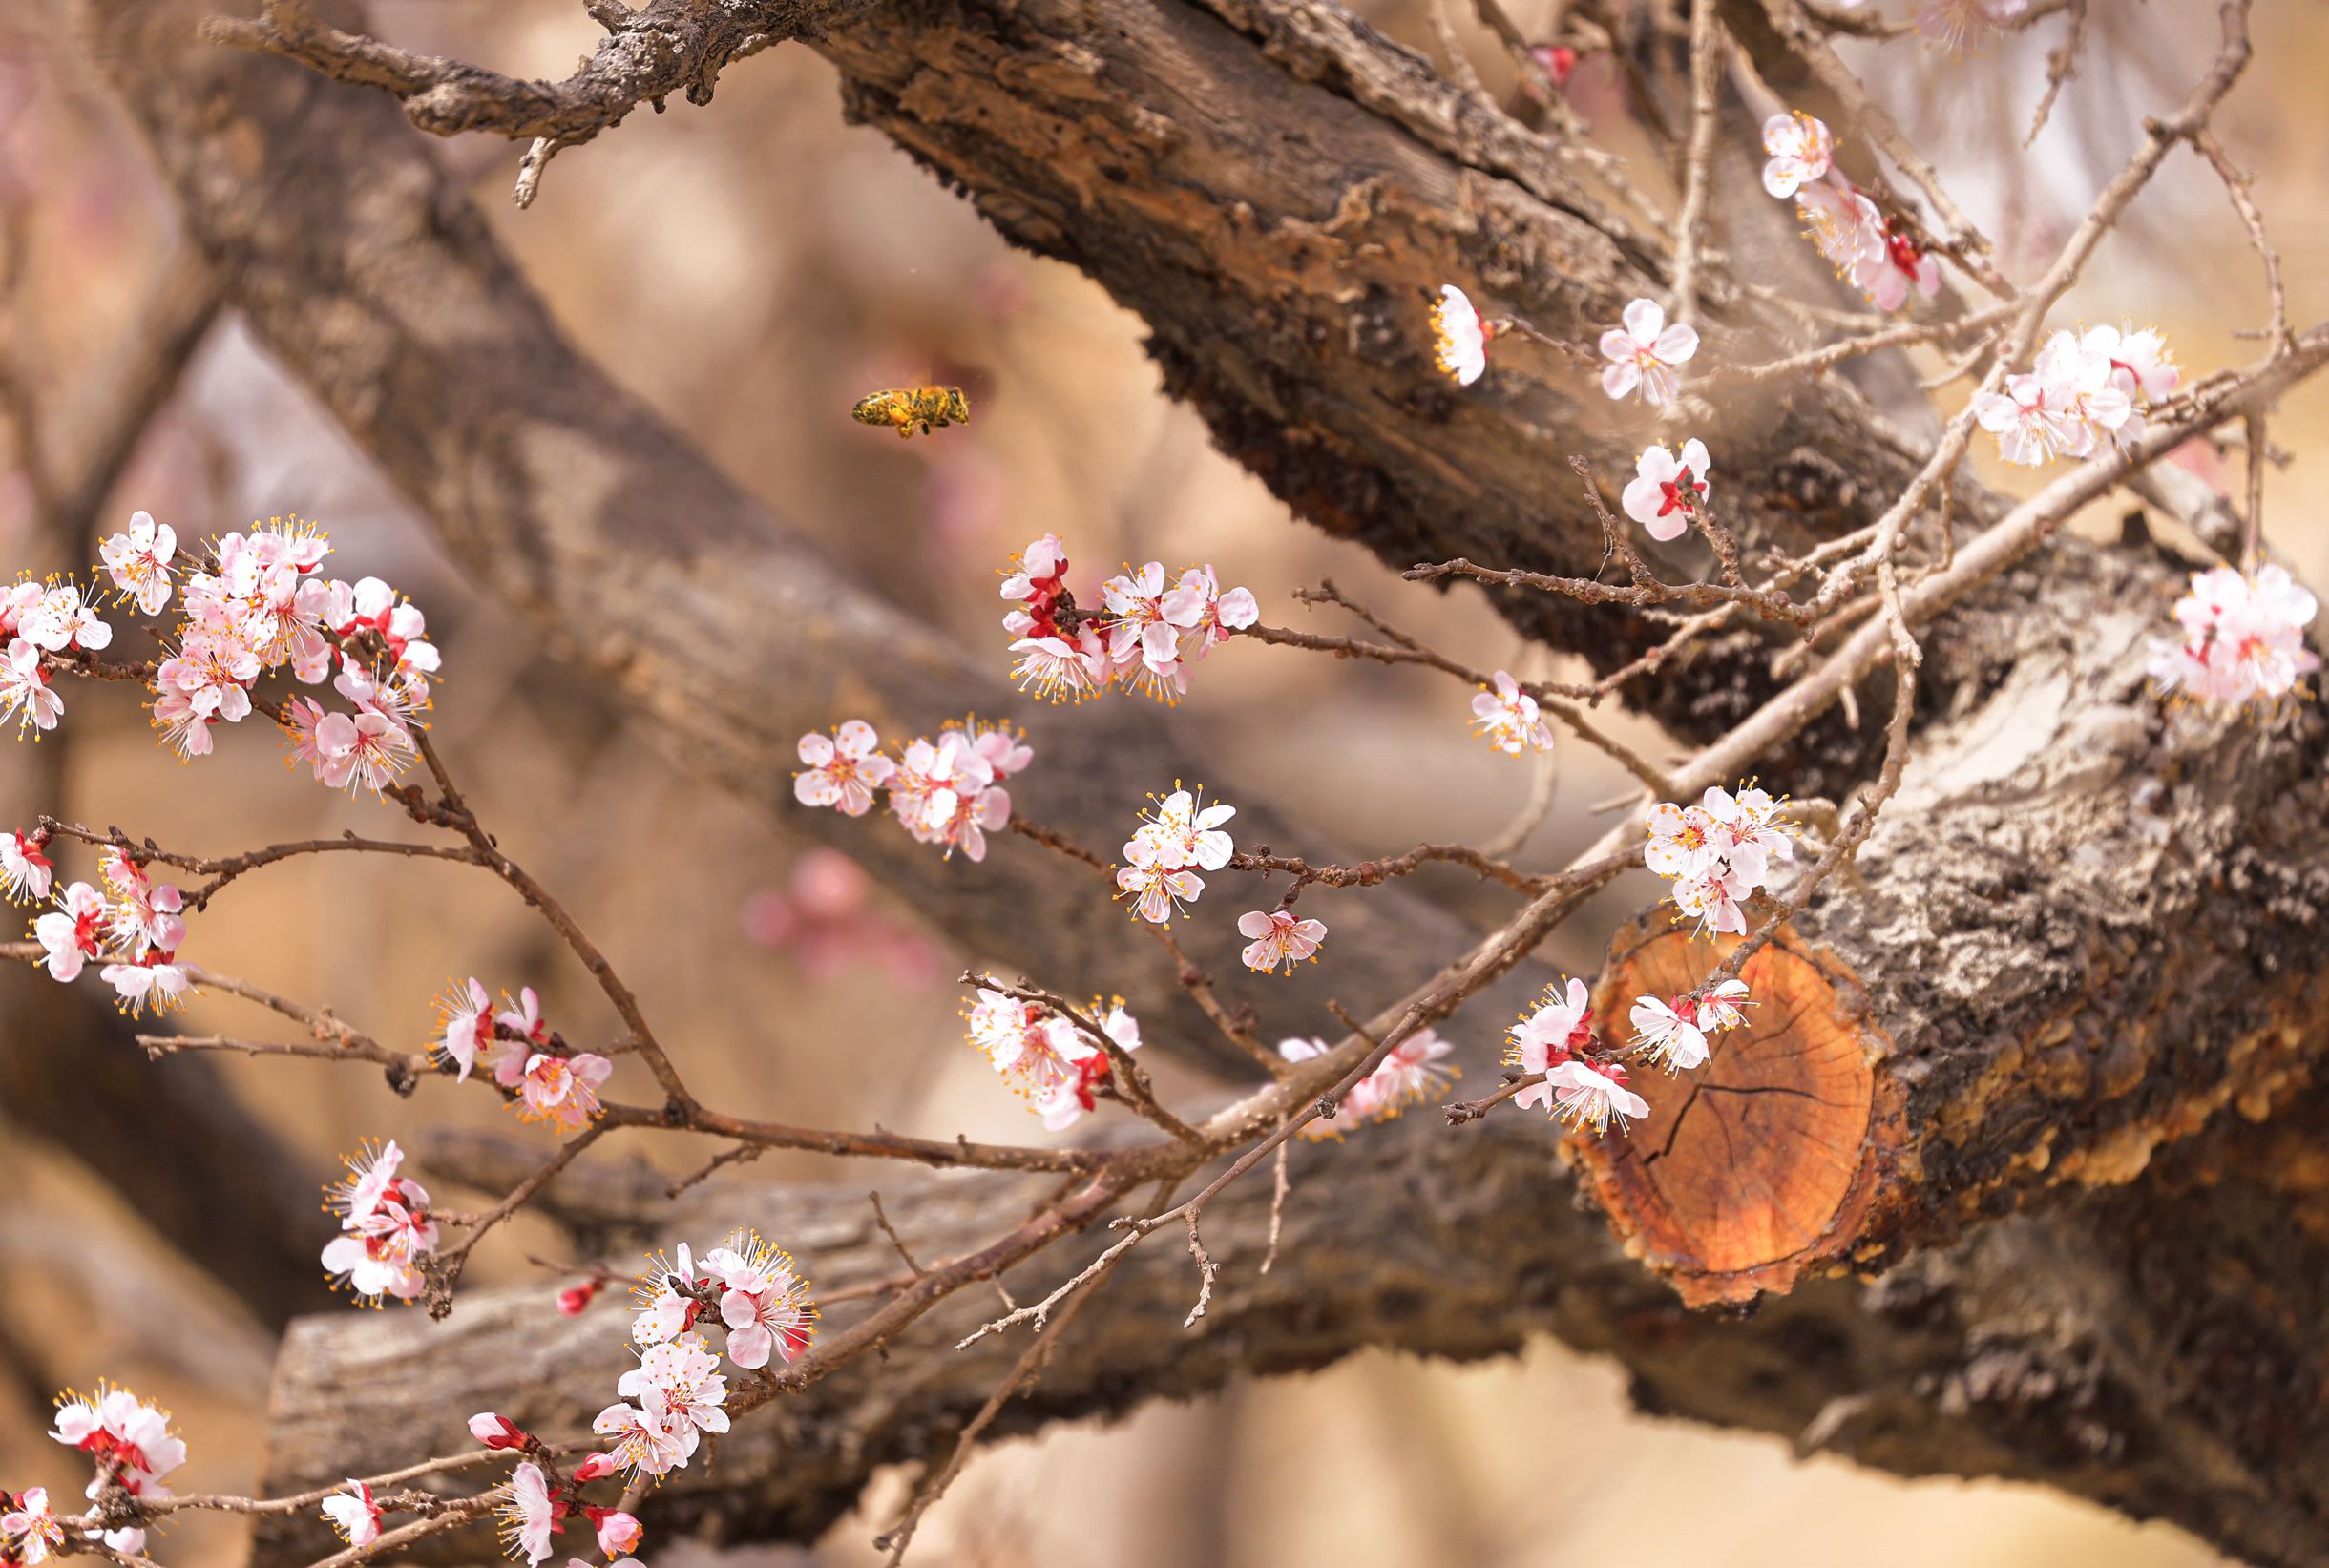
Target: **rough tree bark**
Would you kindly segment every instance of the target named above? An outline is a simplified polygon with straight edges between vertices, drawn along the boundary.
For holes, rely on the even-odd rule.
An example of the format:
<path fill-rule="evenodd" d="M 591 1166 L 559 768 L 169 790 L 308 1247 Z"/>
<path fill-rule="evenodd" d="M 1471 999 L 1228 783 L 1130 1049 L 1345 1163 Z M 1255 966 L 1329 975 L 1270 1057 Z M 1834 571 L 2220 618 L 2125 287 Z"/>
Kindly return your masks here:
<path fill-rule="evenodd" d="M 2329 886 L 2321 718 L 2308 709 L 2251 727 L 2158 711 L 2141 696 L 2139 632 L 2157 621 L 2184 565 L 2134 536 L 2110 549 L 2064 540 L 2028 558 L 1928 628 L 1921 728 L 1907 786 L 1862 854 L 1859 879 L 1815 904 L 1777 967 L 1847 1035 L 1805 1081 L 1801 1018 L 1726 1057 L 1695 1098 L 1651 1122 L 1668 1140 L 1586 1172 L 1625 1243 L 1695 1299 L 1794 1286 L 1750 1323 L 1684 1314 L 1566 1208 L 1531 1127 L 1373 1129 L 1332 1153 L 1353 1165 L 1269 1279 L 1230 1270 L 1253 1313 L 1189 1338 L 1125 1330 L 1181 1304 L 1186 1264 L 1171 1246 L 1144 1247 L 1081 1326 L 1095 1359 L 1058 1362 L 1018 1422 L 1395 1339 L 1453 1354 L 1500 1348 L 1538 1324 L 1623 1356 L 1663 1409 L 1797 1435 L 1907 1473 L 2017 1474 L 2180 1523 L 2259 1561 L 2324 1561 L 2319 1256 L 2274 1235 L 2319 1220 L 2319 1180 L 2254 1158 L 2307 1123 L 2292 1109 L 2324 1043 L 2318 940 Z M 858 112 L 967 189 L 1006 234 L 1083 265 L 1148 319 L 1170 384 L 1302 512 L 1399 562 L 1464 554 L 1504 565 L 1591 567 L 1600 537 L 1545 474 L 1577 449 L 1611 468 L 1626 444 L 1570 368 L 1520 361 L 1482 397 L 1456 401 L 1422 366 L 1417 281 L 1454 278 L 1574 339 L 1658 282 L 1650 256 L 1537 144 L 1484 119 L 1409 57 L 1322 4 L 1020 4 L 878 9 L 824 38 Z M 597 640 L 577 648 L 746 797 L 769 803 L 792 734 L 845 709 L 955 712 L 975 675 L 830 574 L 563 347 L 466 206 L 402 143 L 385 105 L 268 63 L 185 55 L 172 6 L 93 8 L 96 37 L 239 305 L 500 593 Z M 852 1369 L 739 1434 L 709 1495 L 668 1488 L 667 1507 L 722 1513 L 739 1529 L 802 1531 L 829 1516 L 866 1462 L 925 1450 L 994 1385 L 946 1348 L 947 1317 L 872 1374 Z M 443 1362 L 417 1360 L 422 1325 L 361 1320 L 302 1326 L 283 1362 L 277 1453 L 330 1476 L 374 1455 L 384 1414 L 455 1411 L 515 1340 L 515 1308 L 465 1302 Z M 1792 543 L 1857 525 L 1917 454 L 1834 382 L 1759 393 L 1725 425 L 1755 535 Z M 1687 735 L 1713 733 L 1764 690 L 1743 665 L 1710 657 L 1664 675 L 1658 710 Z M 978 889 L 884 864 L 955 930 L 1054 887 L 1032 857 L 997 856 Z M 812 1222 L 830 1199 L 755 1198 L 749 1215 L 820 1256 Z M 1821 1099 L 1840 1178 L 1802 1182 L 1800 1099 Z M 1718 296 L 1710 352 L 1751 359 L 1775 336 Z M 1864 746 L 1816 743 L 1765 763 L 1802 787 Z M 833 643 L 891 649 L 879 689 L 839 679 Z M 1574 645 L 1581 623 L 1554 601 L 1503 605 L 1543 638 Z M 322 1416 L 324 1380 L 365 1384 L 372 1430 Z M 1866 1290 L 1828 1275 L 1933 1244 Z M 1422 1251 L 1369 1264 L 1356 1239 L 1413 1234 Z M 825 1274 L 873 1266 L 836 1230 Z M 1061 962 L 1101 974 L 1121 953 L 1079 945 Z M 550 1390 L 522 1380 L 493 1385 L 514 1410 Z M 1724 1170 L 1787 1175 L 1757 1197 Z M 686 518 L 677 540 L 627 526 Z M 785 1436 L 785 1467 L 745 1459 Z M 1342 951 L 1382 957 L 1382 928 Z M 1495 1269 L 1484 1307 L 1466 1266 Z"/>
<path fill-rule="evenodd" d="M 1908 1475 L 1991 1475 L 2043 1482 L 2144 1518 L 2166 1517 L 2256 1563 L 2321 1564 L 2329 1474 L 2315 1458 L 2329 1436 L 2317 1391 L 2329 1368 L 2317 1330 L 2329 1303 L 2329 1173 L 2317 1150 L 2325 1128 L 2318 1105 L 2302 1117 L 2194 1141 L 2163 1158 L 2144 1184 L 2086 1192 L 2047 1216 L 2011 1216 L 1950 1248 L 1923 1252 L 1877 1282 L 1815 1280 L 1748 1314 L 1691 1311 L 1627 1260 L 1547 1150 L 1541 1124 L 1492 1119 L 1458 1133 L 1413 1116 L 1330 1146 L 1297 1144 L 1279 1261 L 1265 1276 L 1269 1182 L 1228 1188 L 1206 1228 L 1223 1275 L 1200 1332 L 1182 1329 L 1196 1282 L 1180 1246 L 1136 1247 L 1028 1394 L 1004 1410 L 998 1436 L 1213 1390 L 1234 1377 L 1308 1370 L 1371 1347 L 1465 1360 L 1510 1352 L 1540 1332 L 1622 1362 L 1641 1409 L 1762 1433 Z M 539 1286 L 469 1297 L 445 1325 L 403 1313 L 304 1320 L 287 1338 L 271 1392 L 270 1490 L 313 1487 L 459 1446 L 466 1412 L 490 1407 L 540 1431 L 579 1431 L 628 1360 L 609 1321 L 619 1303 L 575 1322 L 556 1318 Z M 812 1538 L 848 1511 L 877 1466 L 942 1459 L 1025 1344 L 1012 1334 L 952 1347 L 998 1309 L 993 1295 L 972 1291 L 935 1313 L 885 1360 L 861 1363 L 736 1429 L 712 1468 L 682 1471 L 653 1495 L 657 1524 L 731 1539 Z M 710 1239 L 733 1224 L 780 1225 L 816 1263 L 826 1290 L 894 1275 L 899 1261 L 873 1223 L 865 1181 L 817 1188 L 736 1185 L 698 1188 L 675 1210 L 655 1172 L 606 1165 L 575 1171 L 551 1191 L 555 1212 L 598 1243 Z M 925 1261 L 974 1244 L 1034 1192 L 1010 1180 L 906 1173 L 877 1182 L 893 1223 Z M 421 1150 L 430 1164 L 496 1189 L 533 1166 L 522 1141 L 443 1139 Z M 308 1561 L 331 1542 L 317 1519 L 268 1521 L 254 1556 L 257 1568 Z M 1010 1277 L 1018 1300 L 1042 1292 L 1102 1244 L 1097 1237 Z M 429 1541 L 433 1561 L 473 1558 L 479 1537 Z"/>

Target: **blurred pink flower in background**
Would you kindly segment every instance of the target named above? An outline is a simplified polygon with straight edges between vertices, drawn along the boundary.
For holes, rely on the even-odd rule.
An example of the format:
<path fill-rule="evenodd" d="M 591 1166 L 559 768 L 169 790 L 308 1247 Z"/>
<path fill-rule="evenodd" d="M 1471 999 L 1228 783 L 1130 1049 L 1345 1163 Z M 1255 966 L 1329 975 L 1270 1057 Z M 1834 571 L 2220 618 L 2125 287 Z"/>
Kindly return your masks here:
<path fill-rule="evenodd" d="M 852 859 L 838 851 L 823 847 L 809 849 L 796 860 L 785 889 L 767 889 L 745 897 L 739 914 L 745 937 L 760 947 L 789 953 L 804 974 L 812 979 L 829 979 L 856 963 L 879 964 L 899 986 L 925 987 L 936 982 L 940 969 L 937 951 L 922 935 L 870 907 L 871 878 Z"/>

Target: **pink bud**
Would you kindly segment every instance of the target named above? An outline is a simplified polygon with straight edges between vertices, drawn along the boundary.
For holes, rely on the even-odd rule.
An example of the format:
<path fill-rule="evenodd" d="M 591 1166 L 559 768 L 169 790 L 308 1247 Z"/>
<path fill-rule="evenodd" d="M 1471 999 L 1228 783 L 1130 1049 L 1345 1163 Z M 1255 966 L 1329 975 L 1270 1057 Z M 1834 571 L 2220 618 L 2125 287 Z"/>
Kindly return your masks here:
<path fill-rule="evenodd" d="M 490 1450 L 524 1449 L 534 1441 L 527 1433 L 505 1417 L 493 1412 L 481 1412 L 469 1418 L 468 1428 L 473 1437 Z"/>
<path fill-rule="evenodd" d="M 567 1288 L 559 1293 L 556 1304 L 559 1313 L 571 1317 L 579 1316 L 585 1311 L 602 1287 L 603 1281 L 590 1280 Z"/>
<path fill-rule="evenodd" d="M 598 1543 L 601 1552 L 610 1559 L 629 1555 L 635 1551 L 643 1535 L 642 1527 L 634 1516 L 626 1513 L 616 1511 L 596 1518 Z"/>
<path fill-rule="evenodd" d="M 611 1455 L 601 1453 L 588 1454 L 577 1466 L 573 1473 L 574 1484 L 580 1485 L 616 1473 L 620 1467 Z"/>

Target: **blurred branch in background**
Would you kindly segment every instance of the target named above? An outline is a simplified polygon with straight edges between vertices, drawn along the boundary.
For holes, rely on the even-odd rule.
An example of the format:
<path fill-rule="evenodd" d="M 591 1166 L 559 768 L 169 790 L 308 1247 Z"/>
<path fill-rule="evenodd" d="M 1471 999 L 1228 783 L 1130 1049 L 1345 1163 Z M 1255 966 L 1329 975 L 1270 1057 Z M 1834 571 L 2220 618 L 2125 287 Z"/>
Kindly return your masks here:
<path fill-rule="evenodd" d="M 304 1234 L 310 1226 L 317 1174 L 239 1102 L 212 1065 L 188 1058 L 157 1074 L 134 1041 L 134 1027 L 93 993 L 55 986 L 35 971 L 10 964 L 0 976 L 0 1112 L 23 1132 L 59 1146 L 116 1191 L 153 1229 L 241 1299 L 260 1322 L 274 1327 L 331 1302 Z M 152 420 L 175 393 L 181 372 L 214 322 L 221 300 L 219 278 L 199 256 L 178 254 L 163 261 L 157 282 L 111 353 L 64 387 L 31 362 L 20 336 L 0 358 L 0 392 L 34 503 L 33 557 L 72 563 L 94 559 L 94 523 Z M 73 751 L 69 736 L 57 733 L 36 746 L 16 747 L 8 763 L 24 799 L 69 810 Z M 31 302 L 17 297 L 10 314 L 20 324 L 30 319 Z"/>

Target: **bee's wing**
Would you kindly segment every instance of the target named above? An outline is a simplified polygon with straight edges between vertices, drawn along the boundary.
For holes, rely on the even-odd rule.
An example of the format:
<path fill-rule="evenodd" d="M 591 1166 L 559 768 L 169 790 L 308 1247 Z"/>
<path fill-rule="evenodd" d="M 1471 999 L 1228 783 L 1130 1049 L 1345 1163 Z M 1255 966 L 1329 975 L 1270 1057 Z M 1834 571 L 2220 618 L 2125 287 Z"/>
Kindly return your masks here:
<path fill-rule="evenodd" d="M 986 367 L 940 359 L 933 365 L 933 383 L 939 386 L 958 387 L 974 409 L 993 405 L 997 389 L 996 377 Z"/>

